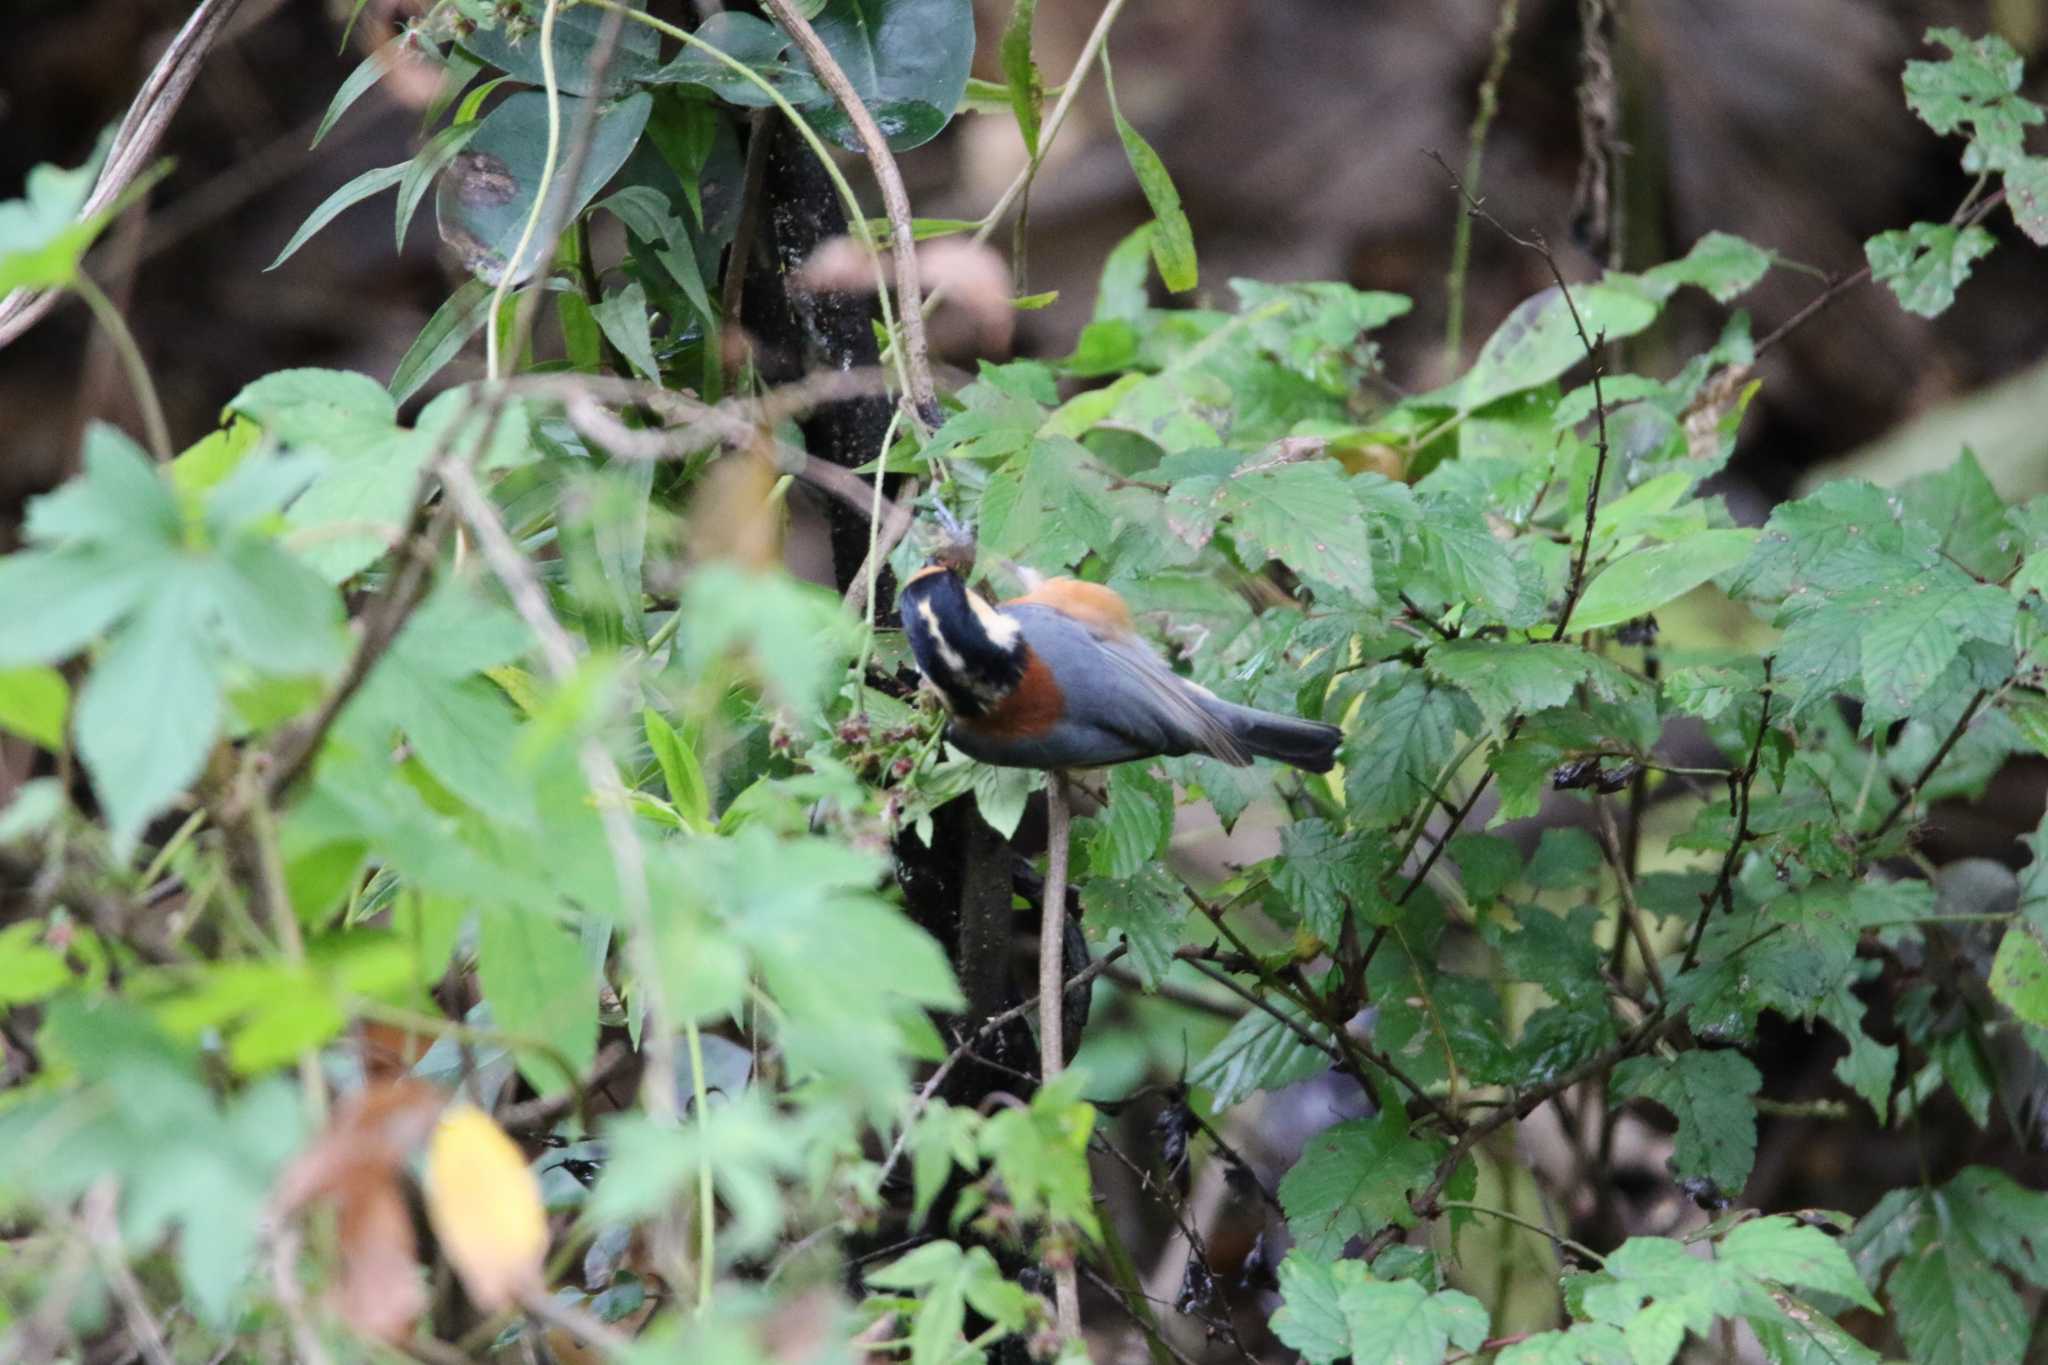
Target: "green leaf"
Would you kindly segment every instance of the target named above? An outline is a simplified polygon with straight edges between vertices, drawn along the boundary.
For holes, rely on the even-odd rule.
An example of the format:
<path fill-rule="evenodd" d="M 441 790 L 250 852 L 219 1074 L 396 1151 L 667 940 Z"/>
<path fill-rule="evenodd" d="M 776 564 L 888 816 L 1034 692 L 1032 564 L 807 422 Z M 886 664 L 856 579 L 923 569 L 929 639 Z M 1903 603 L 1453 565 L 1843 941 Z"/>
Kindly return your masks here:
<path fill-rule="evenodd" d="M 1032 36 L 1037 0 L 1013 0 L 1011 12 L 999 42 L 999 62 L 1006 80 L 1010 107 L 1016 118 L 1027 152 L 1035 157 L 1039 150 L 1040 110 L 1044 94 L 1043 83 L 1032 54 Z"/>
<path fill-rule="evenodd" d="M 734 11 L 722 11 L 709 16 L 693 35 L 746 67 L 795 105 L 811 105 L 828 98 L 819 84 L 804 67 L 781 60 L 792 39 L 772 24 L 758 16 Z M 706 90 L 730 104 L 748 108 L 772 108 L 775 100 L 754 82 L 724 62 L 694 46 L 688 46 L 652 77 L 651 83 L 692 85 Z"/>
<path fill-rule="evenodd" d="M 548 102 L 542 92 L 524 92 L 500 102 L 477 125 L 472 139 L 439 178 L 435 201 L 440 235 L 461 257 L 466 270 L 495 286 L 507 270 L 512 251 L 521 242 L 539 190 L 547 143 Z M 555 165 L 547 213 L 560 222 L 572 221 L 621 166 L 638 141 L 652 108 L 652 98 L 644 93 L 627 97 L 598 114 L 576 186 L 566 185 L 566 164 Z M 540 268 L 551 245 L 538 230 L 527 241 L 524 254 L 509 266 L 515 284 L 524 282 Z M 575 127 L 582 100 L 567 95 L 560 101 L 563 128 Z"/>
<path fill-rule="evenodd" d="M 2023 1188 L 2004 1173 L 1988 1167 L 1971 1166 L 1961 1172 L 1938 1192 L 1951 1224 L 1984 1256 L 2005 1266 L 2037 1287 L 2048 1287 L 2048 1195 Z"/>
<path fill-rule="evenodd" d="M 1483 345 L 1466 376 L 1455 389 L 1460 410 L 1470 412 L 1500 398 L 1538 386 L 1560 376 L 1587 358 L 1585 348 L 1565 298 L 1554 285 L 1520 304 Z M 1610 275 L 1604 282 L 1573 286 L 1570 295 L 1589 338 L 1611 342 L 1637 334 L 1654 322 L 1661 308 L 1658 299 L 1638 282 L 1628 276 Z"/>
<path fill-rule="evenodd" d="M 1572 630 L 1590 630 L 1617 624 L 1659 609 L 1702 584 L 1741 565 L 1748 557 L 1757 533 L 1748 529 L 1704 530 L 1672 543 L 1643 548 L 1612 561 L 1592 579 L 1573 611 L 1569 625 Z"/>
<path fill-rule="evenodd" d="M 1475 1353 L 1487 1335 L 1489 1317 L 1484 1307 L 1469 1295 L 1452 1289 L 1431 1294 L 1412 1279 L 1387 1283 L 1372 1281 L 1344 1285 L 1340 1292 L 1340 1302 L 1349 1331 L 1351 1357 L 1356 1361 L 1384 1362 L 1388 1365 L 1438 1365 L 1452 1346 Z"/>
<path fill-rule="evenodd" d="M 592 57 L 609 16 L 594 7 L 563 7 L 555 22 L 553 51 L 558 87 L 565 95 L 578 96 L 597 93 Z M 542 52 L 537 30 L 538 10 L 529 12 L 534 21 L 522 35 L 503 26 L 475 28 L 461 43 L 476 58 L 531 86 L 543 86 Z M 652 79 L 659 64 L 659 36 L 653 28 L 629 20 L 620 26 L 607 64 L 602 68 L 604 95 L 618 95 L 634 84 Z M 633 8 L 644 8 L 637 0 L 627 0 Z M 565 111 L 564 126 L 570 125 Z"/>
<path fill-rule="evenodd" d="M 448 364 L 487 323 L 494 288 L 480 279 L 465 279 L 437 309 L 395 367 L 388 388 L 394 404 L 404 404 Z"/>
<path fill-rule="evenodd" d="M 46 926 L 36 920 L 28 920 L 0 929 L 0 1006 L 12 1006 L 37 1002 L 56 994 L 73 983 L 74 978 L 63 954 L 42 942 Z"/>
<path fill-rule="evenodd" d="M 660 367 L 654 352 L 646 294 L 642 285 L 636 280 L 615 293 L 606 296 L 591 309 L 605 335 L 642 377 L 654 382 L 660 382 Z"/>
<path fill-rule="evenodd" d="M 1423 670 L 1388 664 L 1363 674 L 1358 723 L 1340 750 L 1345 772 L 1347 806 L 1359 819 L 1387 823 L 1402 818 L 1430 794 L 1456 750 L 1458 733 L 1478 726 L 1478 715 L 1460 691 L 1435 685 Z"/>
<path fill-rule="evenodd" d="M 1412 1228 L 1417 1220 L 1408 1200 L 1410 1191 L 1429 1181 L 1439 1153 L 1429 1144 L 1409 1136 L 1404 1114 L 1388 1108 L 1378 1118 L 1344 1121 L 1310 1138 L 1299 1160 L 1283 1179 L 1277 1191 L 1297 1247 L 1311 1256 L 1336 1257 L 1351 1237 L 1369 1235 L 1388 1224 Z"/>
<path fill-rule="evenodd" d="M 1633 1097 L 1649 1099 L 1670 1111 L 1679 1122 L 1674 1163 L 1680 1175 L 1709 1179 L 1718 1188 L 1735 1197 L 1746 1183 L 1755 1158 L 1756 1122 L 1751 1101 L 1761 1086 L 1761 1073 L 1740 1053 L 1730 1050 L 1690 1050 L 1669 1061 L 1646 1057 L 1625 1060 L 1614 1072 L 1612 1096 L 1616 1100 Z"/>
<path fill-rule="evenodd" d="M 433 180 L 463 149 L 483 125 L 472 122 L 452 124 L 436 133 L 413 157 L 401 182 L 395 208 L 395 229 L 397 250 L 403 252 L 406 233 L 420 203 Z"/>
<path fill-rule="evenodd" d="M 1191 227 L 1169 173 L 1153 148 L 1122 115 L 1116 99 L 1106 44 L 1101 55 L 1105 87 L 1118 135 L 1154 218 L 1150 244 L 1153 259 L 1168 290 L 1178 294 L 1196 288 L 1199 274 Z"/>
<path fill-rule="evenodd" d="M 552 1056 L 529 1048 L 516 1048 L 520 1070 L 542 1095 L 568 1088 L 595 1057 L 598 1030 L 597 981 L 574 935 L 544 916 L 522 908 L 484 905 L 479 914 L 478 971 L 485 999 L 491 1004 L 494 1024 L 514 1038 L 543 1042 L 574 1070 L 566 1076 Z"/>
<path fill-rule="evenodd" d="M 974 52 L 975 35 L 971 0 L 830 0 L 811 22 L 895 152 L 921 146 L 942 131 L 961 101 Z M 802 108 L 818 131 L 850 150 L 862 149 L 850 120 L 829 96 L 824 95 Z"/>
<path fill-rule="evenodd" d="M 1925 41 L 1946 47 L 1952 55 L 1944 61 L 1908 61 L 1903 80 L 1909 107 L 1938 134 L 1954 134 L 1968 129 L 1973 142 L 1965 165 L 1970 170 L 2007 167 L 2022 154 L 2026 127 L 2041 123 L 2044 116 L 2038 105 L 2019 97 L 2025 63 L 2006 40 L 1994 34 L 1972 39 L 1955 29 L 1938 27 L 1928 30 Z"/>
<path fill-rule="evenodd" d="M 1885 1283 L 1893 1312 L 1915 1365 L 2006 1365 L 2023 1357 L 2028 1333 L 2028 1315 L 2017 1292 L 1997 1268 L 1966 1244 L 1921 1233 L 1913 1250 L 1899 1260 Z"/>
<path fill-rule="evenodd" d="M 265 270 L 274 270 L 292 256 L 303 244 L 340 213 L 360 202 L 401 182 L 413 163 L 409 161 L 364 172 L 340 187 L 312 211 Z"/>
<path fill-rule="evenodd" d="M 1085 926 L 1091 936 L 1106 942 L 1112 934 L 1120 935 L 1129 948 L 1130 961 L 1147 989 L 1155 989 L 1173 964 L 1173 952 L 1181 945 L 1187 906 L 1178 883 L 1161 866 L 1151 863 L 1127 878 L 1092 876 L 1082 889 Z"/>
<path fill-rule="evenodd" d="M 198 625 L 196 603 L 187 598 L 199 585 L 174 578 L 160 583 L 155 595 L 101 657 L 79 694 L 76 716 L 77 751 L 91 777 L 119 857 L 131 852 L 145 825 L 197 777 L 216 734 L 221 711 L 221 682 Z M 150 724 L 136 723 L 143 716 L 155 718 Z"/>
<path fill-rule="evenodd" d="M 367 55 L 346 79 L 331 100 L 309 145 L 309 150 L 316 149 L 344 113 L 379 81 L 395 61 L 403 59 L 407 44 L 395 38 Z"/>
<path fill-rule="evenodd" d="M 2022 155 L 2007 169 L 2004 176 L 2008 204 L 2016 224 L 2035 245 L 2048 246 L 2048 159 Z"/>
<path fill-rule="evenodd" d="M 2006 930 L 1991 966 L 1989 984 L 1994 996 L 2025 1023 L 2038 1028 L 2048 1028 L 2048 951 L 2032 926 L 2024 921 L 2016 921 Z"/>
<path fill-rule="evenodd" d="M 1637 1365 L 1637 1361 L 1621 1331 L 1607 1323 L 1579 1323 L 1563 1331 L 1541 1332 L 1507 1347 L 1494 1358 L 1496 1365 Z"/>
<path fill-rule="evenodd" d="M 1759 282 L 1775 260 L 1773 254 L 1739 237 L 1721 231 L 1711 231 L 1698 239 L 1685 257 L 1653 267 L 1642 274 L 1645 283 L 1667 295 L 1681 285 L 1692 285 L 1705 290 L 1720 303 L 1729 303 Z"/>
<path fill-rule="evenodd" d="M 25 737 L 51 752 L 61 752 L 65 747 L 64 729 L 70 702 L 70 689 L 63 676 L 53 668 L 39 665 L 0 669 L 0 728 Z"/>
<path fill-rule="evenodd" d="M 1872 1311 L 1881 1311 L 1838 1239 L 1818 1228 L 1781 1214 L 1749 1220 L 1730 1231 L 1720 1244 L 1716 1256 L 1723 1266 L 1758 1279 L 1839 1296 Z M 1730 1052 L 1707 1055 L 1734 1056 Z"/>
<path fill-rule="evenodd" d="M 1336 463 L 1322 460 L 1275 464 L 1254 459 L 1246 468 L 1225 478 L 1199 476 L 1177 482 L 1167 506 L 1168 523 L 1183 539 L 1199 544 L 1218 519 L 1227 519 L 1235 535 L 1242 563 L 1254 570 L 1275 559 L 1307 577 L 1370 602 L 1376 590 L 1366 522 L 1350 480 Z"/>
<path fill-rule="evenodd" d="M 1990 253 L 1997 241 L 1984 228 L 1915 223 L 1906 229 L 1882 232 L 1866 242 L 1866 255 L 1875 281 L 1889 285 L 1905 310 L 1929 319 L 1941 315 L 1953 303 L 1957 289 L 1969 278 L 1975 261 Z"/>
<path fill-rule="evenodd" d="M 76 218 L 86 203 L 110 143 L 104 136 L 91 159 L 71 171 L 49 164 L 39 164 L 29 171 L 24 198 L 0 202 L 0 294 L 24 287 L 63 287 L 73 282 L 83 256 L 106 225 L 127 202 L 125 197 L 83 221 Z"/>
<path fill-rule="evenodd" d="M 1434 678 L 1463 690 L 1476 703 L 1490 726 L 1500 726 L 1510 715 L 1531 713 L 1568 704 L 1581 681 L 1602 682 L 1596 658 L 1573 645 L 1454 640 L 1440 643 L 1430 649 L 1424 663 Z"/>
<path fill-rule="evenodd" d="M 1298 1352 L 1307 1365 L 1329 1365 L 1351 1352 L 1349 1325 L 1344 1312 L 1342 1296 L 1347 1289 L 1369 1282 L 1369 1270 L 1361 1261 L 1313 1257 L 1296 1248 L 1288 1254 L 1277 1272 L 1283 1304 L 1271 1317 L 1271 1329 L 1281 1342 Z"/>
<path fill-rule="evenodd" d="M 1328 1053 L 1301 1040 L 1299 1033 L 1266 1010 L 1251 1010 L 1238 1019 L 1225 1036 L 1188 1072 L 1188 1085 L 1212 1090 L 1214 1109 L 1219 1113 L 1240 1103 L 1258 1091 L 1278 1089 L 1322 1073 L 1331 1065 Z M 1316 1026 L 1295 1004 L 1277 999 L 1274 1010 L 1312 1037 Z"/>
<path fill-rule="evenodd" d="M 650 707 L 642 710 L 643 729 L 661 771 L 669 801 L 684 820 L 686 827 L 700 833 L 709 833 L 711 826 L 710 796 L 693 745 L 674 729 L 661 714 Z"/>
<path fill-rule="evenodd" d="M 1090 864 L 1095 875 L 1120 879 L 1134 877 L 1157 860 L 1171 831 L 1173 807 L 1171 790 L 1136 764 L 1124 764 L 1110 770 L 1108 807 L 1097 819 L 1097 832 L 1089 843 Z"/>

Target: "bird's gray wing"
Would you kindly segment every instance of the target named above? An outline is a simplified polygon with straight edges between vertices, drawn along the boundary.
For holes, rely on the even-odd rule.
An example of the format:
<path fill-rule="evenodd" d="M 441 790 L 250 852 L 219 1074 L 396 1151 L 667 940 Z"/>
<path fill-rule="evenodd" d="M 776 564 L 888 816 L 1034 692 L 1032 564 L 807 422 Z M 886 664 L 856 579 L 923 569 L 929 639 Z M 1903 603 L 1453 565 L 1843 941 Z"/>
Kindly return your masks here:
<path fill-rule="evenodd" d="M 1143 746 L 1167 752 L 1201 752 L 1238 767 L 1248 765 L 1252 759 L 1236 736 L 1202 705 L 1200 688 L 1174 672 L 1164 659 L 1142 640 L 1128 635 L 1099 633 L 1045 605 L 1023 604 L 1003 609 L 1020 620 L 1026 641 L 1043 657 L 1065 690 L 1067 718 L 1126 737 Z"/>

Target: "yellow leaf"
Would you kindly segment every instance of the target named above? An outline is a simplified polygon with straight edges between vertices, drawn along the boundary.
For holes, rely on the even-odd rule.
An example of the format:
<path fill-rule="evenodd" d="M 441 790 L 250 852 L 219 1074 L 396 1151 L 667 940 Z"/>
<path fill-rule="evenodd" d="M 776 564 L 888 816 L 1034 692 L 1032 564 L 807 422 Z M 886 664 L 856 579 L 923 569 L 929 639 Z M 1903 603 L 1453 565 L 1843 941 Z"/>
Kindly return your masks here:
<path fill-rule="evenodd" d="M 485 1312 L 494 1312 L 540 1290 L 548 1235 L 539 1186 L 520 1149 L 487 1114 L 471 1105 L 455 1105 L 445 1112 L 430 1141 L 425 1181 L 428 1211 L 436 1236 L 474 1304 Z"/>

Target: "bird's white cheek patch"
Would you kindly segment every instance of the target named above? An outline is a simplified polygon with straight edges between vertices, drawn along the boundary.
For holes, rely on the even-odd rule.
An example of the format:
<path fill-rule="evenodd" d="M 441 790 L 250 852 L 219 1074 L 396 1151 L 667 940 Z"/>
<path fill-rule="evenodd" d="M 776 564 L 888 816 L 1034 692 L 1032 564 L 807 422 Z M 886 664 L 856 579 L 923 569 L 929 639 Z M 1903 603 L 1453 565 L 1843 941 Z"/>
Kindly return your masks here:
<path fill-rule="evenodd" d="M 1007 652 L 1016 644 L 1022 629 L 1016 620 L 993 609 L 977 594 L 971 592 L 966 596 L 970 606 L 992 642 L 997 648 Z"/>
<path fill-rule="evenodd" d="M 921 601 L 918 605 L 919 612 L 926 625 L 943 663 L 955 677 L 964 678 L 967 672 L 965 658 L 957 652 L 946 638 L 938 616 L 929 601 Z"/>

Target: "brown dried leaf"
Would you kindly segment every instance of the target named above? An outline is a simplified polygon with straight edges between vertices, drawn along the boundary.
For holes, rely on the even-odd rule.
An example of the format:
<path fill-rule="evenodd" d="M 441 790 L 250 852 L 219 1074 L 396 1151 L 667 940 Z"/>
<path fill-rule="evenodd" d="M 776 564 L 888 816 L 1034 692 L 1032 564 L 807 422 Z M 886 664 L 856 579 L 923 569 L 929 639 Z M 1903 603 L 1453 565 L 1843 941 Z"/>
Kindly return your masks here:
<path fill-rule="evenodd" d="M 272 1200 L 280 1212 L 291 1213 L 311 1202 L 344 1198 L 359 1184 L 395 1177 L 401 1166 L 429 1133 L 448 1096 L 441 1089 L 414 1078 L 374 1082 L 338 1104 L 323 1133 L 282 1172 Z"/>
<path fill-rule="evenodd" d="M 539 1185 L 520 1149 L 489 1115 L 471 1105 L 458 1104 L 446 1110 L 429 1143 L 425 1183 L 428 1212 L 437 1238 L 472 1301 L 485 1312 L 495 1312 L 541 1290 L 548 1233 Z"/>
<path fill-rule="evenodd" d="M 341 1318 L 362 1335 L 393 1344 L 406 1340 L 428 1301 L 418 1262 L 411 1218 L 396 1176 L 355 1182 L 339 1199 L 338 1235 L 342 1266 L 340 1281 L 329 1300 Z"/>

